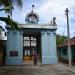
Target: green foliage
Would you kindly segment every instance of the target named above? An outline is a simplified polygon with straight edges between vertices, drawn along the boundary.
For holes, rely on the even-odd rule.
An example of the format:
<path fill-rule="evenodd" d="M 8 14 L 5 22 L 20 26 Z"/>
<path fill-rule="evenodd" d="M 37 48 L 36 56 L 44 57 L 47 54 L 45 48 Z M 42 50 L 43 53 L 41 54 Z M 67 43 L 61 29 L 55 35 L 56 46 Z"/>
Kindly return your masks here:
<path fill-rule="evenodd" d="M 6 7 L 5 7 L 1 9 L 0 10 L 0 11 L 7 10 L 8 10 L 12 8 L 12 6 L 8 6 Z"/>
<path fill-rule="evenodd" d="M 63 44 L 67 38 L 67 36 L 61 35 L 57 35 L 56 38 L 56 44 L 59 45 Z"/>
<path fill-rule="evenodd" d="M 12 20 L 12 19 L 5 17 L 0 17 L 0 20 L 5 22 L 8 26 L 9 25 L 14 29 L 20 30 L 20 29 L 17 24 L 17 23 Z"/>
<path fill-rule="evenodd" d="M 6 10 L 5 11 L 10 13 L 12 16 L 13 3 L 16 3 L 16 5 L 19 5 L 17 6 L 22 8 L 22 0 L 0 0 L 0 6 L 3 6 L 2 10 L 1 8 L 0 11 Z M 0 20 L 3 21 L 8 25 L 9 25 L 14 29 L 20 30 L 16 22 L 9 18 L 5 17 L 0 17 Z"/>
<path fill-rule="evenodd" d="M 0 6 L 9 7 L 7 6 L 12 6 L 13 8 L 13 4 L 16 3 L 16 5 L 19 5 L 17 6 L 22 8 L 22 0 L 0 0 Z M 9 12 L 11 13 L 13 9 L 14 8 L 6 10 L 4 11 Z"/>

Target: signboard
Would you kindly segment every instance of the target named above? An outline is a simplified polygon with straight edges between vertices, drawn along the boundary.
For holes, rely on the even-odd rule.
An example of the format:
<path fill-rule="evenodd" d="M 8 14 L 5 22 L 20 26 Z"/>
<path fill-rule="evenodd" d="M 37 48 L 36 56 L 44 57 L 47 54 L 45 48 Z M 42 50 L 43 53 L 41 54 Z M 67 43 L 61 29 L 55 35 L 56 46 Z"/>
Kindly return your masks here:
<path fill-rule="evenodd" d="M 18 56 L 18 51 L 10 51 L 10 56 L 14 57 L 17 56 Z"/>

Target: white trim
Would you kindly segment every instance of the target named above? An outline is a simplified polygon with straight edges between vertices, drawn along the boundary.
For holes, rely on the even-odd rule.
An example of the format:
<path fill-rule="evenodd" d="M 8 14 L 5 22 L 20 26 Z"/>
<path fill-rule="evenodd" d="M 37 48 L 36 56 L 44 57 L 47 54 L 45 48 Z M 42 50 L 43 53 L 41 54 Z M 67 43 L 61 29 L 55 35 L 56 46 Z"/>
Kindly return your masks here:
<path fill-rule="evenodd" d="M 26 24 L 19 24 L 21 25 L 17 25 L 21 28 L 31 28 L 44 29 L 57 29 L 57 25 L 52 25 L 46 24 L 42 25 L 44 24 L 40 25 L 36 24 L 28 24 L 30 25 Z"/>

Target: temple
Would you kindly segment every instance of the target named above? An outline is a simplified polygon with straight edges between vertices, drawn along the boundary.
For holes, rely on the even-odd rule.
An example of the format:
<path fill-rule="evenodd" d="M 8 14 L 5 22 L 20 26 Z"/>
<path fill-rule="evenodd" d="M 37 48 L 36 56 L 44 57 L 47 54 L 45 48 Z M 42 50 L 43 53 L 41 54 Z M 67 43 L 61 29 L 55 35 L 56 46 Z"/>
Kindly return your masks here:
<path fill-rule="evenodd" d="M 25 18 L 26 24 L 18 24 L 18 26 L 19 26 L 21 30 L 19 31 L 16 30 L 8 26 L 7 29 L 8 30 L 7 35 L 7 46 L 6 55 L 5 64 L 8 65 L 21 65 L 25 63 L 27 61 L 34 61 L 34 51 L 36 51 L 38 56 L 38 61 L 42 64 L 57 64 L 58 62 L 57 58 L 56 45 L 56 32 L 57 26 L 55 20 L 56 20 L 55 16 L 52 21 L 51 19 L 51 22 L 46 24 L 39 24 L 39 17 L 37 13 L 33 11 L 34 4 L 32 7 L 32 10 L 27 14 Z"/>

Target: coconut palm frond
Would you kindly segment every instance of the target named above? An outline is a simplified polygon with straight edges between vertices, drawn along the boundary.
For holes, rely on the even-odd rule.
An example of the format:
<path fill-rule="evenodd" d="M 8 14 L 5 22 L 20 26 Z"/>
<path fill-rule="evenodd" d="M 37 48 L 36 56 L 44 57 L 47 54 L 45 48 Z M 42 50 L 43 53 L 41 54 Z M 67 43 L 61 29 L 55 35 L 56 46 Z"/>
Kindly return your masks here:
<path fill-rule="evenodd" d="M 22 0 L 0 0 L 0 6 L 3 6 L 2 10 L 1 8 L 0 11 L 4 10 L 12 15 L 13 5 L 16 1 L 16 5 L 18 5 L 18 7 L 22 7 Z M 16 22 L 9 18 L 5 17 L 0 17 L 0 20 L 5 22 L 6 24 L 11 26 L 11 27 L 16 29 L 19 30 L 20 30 Z"/>
<path fill-rule="evenodd" d="M 22 0 L 0 0 L 0 6 L 4 5 L 3 6 L 5 7 L 12 6 L 13 8 L 6 10 L 5 11 L 9 13 L 11 13 L 14 7 L 13 6 L 14 3 L 16 3 L 16 5 L 20 8 L 22 8 Z"/>
<path fill-rule="evenodd" d="M 12 19 L 5 17 L 0 17 L 0 20 L 5 22 L 6 24 L 11 26 L 13 29 L 20 30 L 20 29 L 17 24 L 17 23 L 12 20 Z"/>
<path fill-rule="evenodd" d="M 0 5 L 6 6 L 4 7 L 10 6 L 11 2 L 10 4 L 9 0 L 0 0 Z"/>
<path fill-rule="evenodd" d="M 7 6 L 9 7 L 5 7 L 1 9 L 0 10 L 0 11 L 4 10 L 8 10 L 14 7 L 10 6 Z"/>
<path fill-rule="evenodd" d="M 4 8 L 10 6 L 14 7 L 12 5 L 12 1 L 10 0 L 0 0 L 0 6 L 4 6 Z M 11 10 L 14 10 L 12 8 L 10 9 L 4 10 L 8 13 L 11 13 Z"/>
<path fill-rule="evenodd" d="M 15 5 L 19 5 L 17 6 L 22 7 L 22 0 L 0 0 L 0 5 L 4 5 L 5 7 L 10 6 L 12 5 L 12 7 L 15 2 L 17 4 Z"/>

